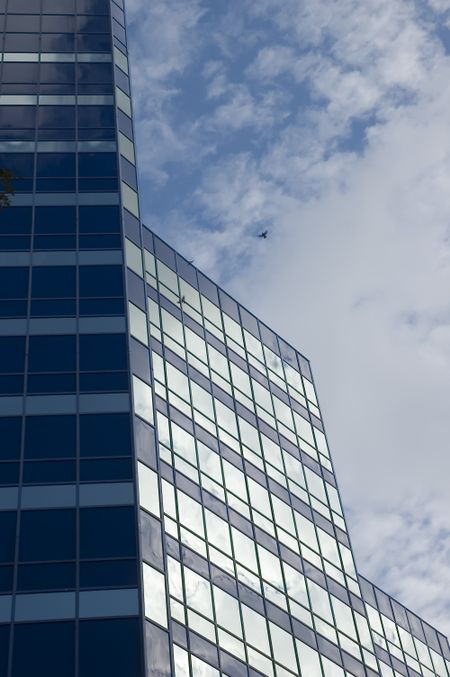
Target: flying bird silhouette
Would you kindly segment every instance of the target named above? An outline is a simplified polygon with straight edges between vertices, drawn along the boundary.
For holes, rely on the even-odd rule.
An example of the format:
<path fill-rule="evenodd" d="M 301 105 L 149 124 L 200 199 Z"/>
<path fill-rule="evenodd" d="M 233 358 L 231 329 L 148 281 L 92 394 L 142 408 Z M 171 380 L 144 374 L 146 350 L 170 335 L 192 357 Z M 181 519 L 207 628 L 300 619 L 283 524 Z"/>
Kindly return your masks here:
<path fill-rule="evenodd" d="M 268 234 L 268 230 L 263 230 L 258 236 L 258 238 L 265 239 L 267 239 Z"/>

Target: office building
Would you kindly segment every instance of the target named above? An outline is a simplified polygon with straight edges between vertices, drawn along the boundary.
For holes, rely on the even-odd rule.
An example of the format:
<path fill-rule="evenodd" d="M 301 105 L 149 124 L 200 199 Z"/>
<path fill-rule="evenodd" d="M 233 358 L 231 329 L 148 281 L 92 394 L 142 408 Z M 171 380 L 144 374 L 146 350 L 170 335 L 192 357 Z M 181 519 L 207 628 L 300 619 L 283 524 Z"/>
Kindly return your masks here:
<path fill-rule="evenodd" d="M 0 165 L 16 173 L 13 205 L 0 212 L 0 677 L 219 677 L 237 677 L 450 676 L 448 639 L 357 573 L 308 360 L 140 223 L 124 8 L 120 0 L 0 0 Z"/>

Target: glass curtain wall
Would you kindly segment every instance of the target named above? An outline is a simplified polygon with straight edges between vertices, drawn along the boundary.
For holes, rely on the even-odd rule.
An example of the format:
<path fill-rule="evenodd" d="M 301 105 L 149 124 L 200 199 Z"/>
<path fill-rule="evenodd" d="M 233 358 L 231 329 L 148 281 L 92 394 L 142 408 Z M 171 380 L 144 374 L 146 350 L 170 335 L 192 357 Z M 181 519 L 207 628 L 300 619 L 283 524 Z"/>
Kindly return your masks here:
<path fill-rule="evenodd" d="M 120 143 L 129 159 L 132 142 L 124 18 L 121 6 L 109 0 L 0 0 L 0 166 L 13 172 L 15 194 L 11 206 L 0 212 L 0 676 L 5 677 L 104 677 L 144 675 L 134 461 L 123 255 L 123 201 L 136 210 L 134 163 L 117 152 Z"/>

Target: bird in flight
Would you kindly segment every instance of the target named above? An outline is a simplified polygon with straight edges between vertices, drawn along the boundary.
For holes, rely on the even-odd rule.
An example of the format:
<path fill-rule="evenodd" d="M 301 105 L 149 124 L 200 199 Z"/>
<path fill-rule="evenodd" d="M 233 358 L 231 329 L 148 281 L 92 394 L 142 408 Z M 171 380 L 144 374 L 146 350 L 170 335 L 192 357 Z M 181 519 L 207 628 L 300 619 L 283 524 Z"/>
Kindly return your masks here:
<path fill-rule="evenodd" d="M 262 239 L 266 239 L 268 235 L 268 230 L 264 230 L 257 236 Z"/>

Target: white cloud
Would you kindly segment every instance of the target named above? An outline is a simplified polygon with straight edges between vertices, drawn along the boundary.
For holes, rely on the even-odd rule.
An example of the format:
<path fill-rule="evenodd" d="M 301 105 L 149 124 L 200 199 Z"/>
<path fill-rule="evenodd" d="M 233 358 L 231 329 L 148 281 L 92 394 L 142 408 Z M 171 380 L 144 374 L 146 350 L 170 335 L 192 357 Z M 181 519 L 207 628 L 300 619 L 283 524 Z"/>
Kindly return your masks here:
<path fill-rule="evenodd" d="M 450 10 L 450 0 L 428 0 L 428 4 L 433 10 L 437 12 L 442 13 L 446 12 Z"/>
<path fill-rule="evenodd" d="M 379 586 L 389 591 L 415 612 L 419 611 L 426 620 L 432 619 L 440 632 L 450 634 L 450 606 L 448 598 L 441 593 L 450 586 L 450 569 L 448 565 L 450 557 L 450 531 L 446 513 L 449 504 L 439 499 L 425 502 L 411 496 L 395 508 L 379 506 L 378 511 L 360 509 L 352 513 L 353 535 L 360 545 L 359 565 L 363 568 L 367 577 L 377 580 Z M 373 547 L 376 543 L 383 547 Z M 409 555 L 405 561 L 405 551 Z"/>
<path fill-rule="evenodd" d="M 297 56 L 293 48 L 282 45 L 273 45 L 269 46 L 263 46 L 259 51 L 253 63 L 248 68 L 246 74 L 252 78 L 269 79 L 275 78 L 286 72 L 295 72 Z"/>
<path fill-rule="evenodd" d="M 187 3 L 182 0 L 155 0 L 150 3 L 139 0 L 135 0 L 127 5 L 130 28 L 134 31 L 133 51 L 136 62 L 139 66 L 133 76 L 135 82 L 141 77 L 143 82 L 147 85 L 149 80 L 163 81 L 175 73 L 183 72 L 200 45 L 192 39 L 200 19 L 204 13 L 199 0 L 193 0 Z M 135 95 L 139 96 L 140 91 L 138 87 Z"/>
<path fill-rule="evenodd" d="M 133 0 L 128 7 L 128 19 L 133 38 L 132 43 L 132 68 L 133 94 L 139 146 L 145 149 L 145 158 L 140 167 L 143 174 L 158 184 L 167 182 L 168 176 L 165 166 L 168 162 L 193 154 L 194 132 L 192 123 L 186 123 L 179 128 L 173 121 L 173 112 L 180 90 L 176 80 L 189 66 L 200 47 L 200 39 L 192 39 L 198 32 L 198 24 L 203 14 L 199 0 L 187 3 L 182 0 L 154 0 L 150 3 L 140 0 Z"/>

